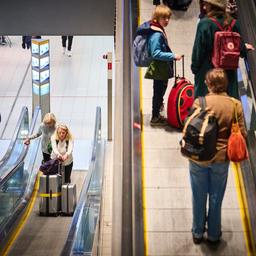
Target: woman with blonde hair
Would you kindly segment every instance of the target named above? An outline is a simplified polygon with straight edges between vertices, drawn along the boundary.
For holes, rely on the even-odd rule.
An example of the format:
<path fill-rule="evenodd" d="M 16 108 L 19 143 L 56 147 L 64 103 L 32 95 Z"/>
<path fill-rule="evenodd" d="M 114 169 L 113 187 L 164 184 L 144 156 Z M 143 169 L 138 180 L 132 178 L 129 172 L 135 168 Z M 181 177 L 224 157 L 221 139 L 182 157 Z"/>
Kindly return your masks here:
<path fill-rule="evenodd" d="M 30 144 L 30 140 L 33 139 L 40 137 L 42 135 L 41 147 L 43 156 L 43 162 L 49 161 L 50 160 L 51 148 L 51 137 L 55 131 L 56 127 L 56 118 L 54 114 L 52 113 L 48 113 L 44 115 L 43 122 L 42 122 L 39 127 L 37 133 L 34 134 L 28 137 L 24 142 L 27 146 L 28 145 Z"/>
<path fill-rule="evenodd" d="M 55 133 L 52 135 L 51 139 L 52 149 L 51 158 L 54 159 L 58 159 L 63 162 L 62 163 L 64 167 L 65 183 L 69 183 L 71 182 L 70 178 L 73 165 L 73 158 L 72 154 L 73 148 L 73 138 L 71 133 L 69 129 L 66 125 L 62 124 L 59 124 L 56 129 Z"/>

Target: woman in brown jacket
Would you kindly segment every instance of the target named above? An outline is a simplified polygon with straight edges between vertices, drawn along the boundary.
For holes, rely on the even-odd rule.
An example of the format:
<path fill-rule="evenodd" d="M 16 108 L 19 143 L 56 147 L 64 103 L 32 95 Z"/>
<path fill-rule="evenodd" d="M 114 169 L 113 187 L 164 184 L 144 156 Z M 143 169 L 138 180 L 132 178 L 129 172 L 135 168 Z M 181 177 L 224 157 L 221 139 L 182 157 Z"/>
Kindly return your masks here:
<path fill-rule="evenodd" d="M 189 160 L 190 179 L 191 183 L 193 204 L 193 224 L 192 228 L 193 240 L 195 244 L 201 243 L 205 229 L 206 221 L 208 228 L 207 232 L 208 234 L 207 241 L 214 244 L 219 243 L 221 236 L 221 207 L 226 187 L 229 165 L 229 161 L 227 158 L 227 144 L 231 131 L 232 120 L 234 111 L 234 105 L 236 104 L 237 108 L 239 125 L 243 136 L 246 137 L 242 107 L 240 101 L 230 97 L 226 94 L 228 83 L 227 77 L 224 69 L 211 69 L 206 75 L 206 84 L 208 87 L 209 93 L 205 98 L 207 107 L 214 112 L 218 123 L 218 127 L 217 152 L 215 156 L 211 161 L 205 162 L 198 162 Z M 199 101 L 197 98 L 194 103 L 195 108 L 199 108 Z M 206 208 L 207 199 L 209 195 L 209 209 L 207 214 Z"/>

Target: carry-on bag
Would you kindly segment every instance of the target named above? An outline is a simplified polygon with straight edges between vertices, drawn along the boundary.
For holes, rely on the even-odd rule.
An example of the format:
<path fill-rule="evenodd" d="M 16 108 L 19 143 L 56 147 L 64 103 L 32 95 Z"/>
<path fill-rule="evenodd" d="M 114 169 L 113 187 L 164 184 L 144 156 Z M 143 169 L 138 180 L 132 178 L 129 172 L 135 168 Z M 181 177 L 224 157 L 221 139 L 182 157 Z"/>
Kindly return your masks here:
<path fill-rule="evenodd" d="M 59 172 L 59 170 L 61 163 L 58 159 L 52 159 L 48 161 L 43 163 L 40 167 L 40 171 L 42 171 L 44 175 L 51 175 L 58 174 Z"/>
<path fill-rule="evenodd" d="M 67 183 L 62 185 L 61 205 L 61 211 L 63 215 L 73 215 L 74 212 L 76 207 L 76 184 Z"/>
<path fill-rule="evenodd" d="M 232 123 L 231 132 L 230 136 L 228 140 L 227 151 L 227 155 L 229 160 L 235 162 L 240 162 L 244 160 L 248 159 L 248 153 L 247 149 L 246 142 L 241 132 L 238 121 L 237 106 L 233 99 L 232 98 L 234 106 L 234 111 Z"/>
<path fill-rule="evenodd" d="M 40 178 L 39 197 L 40 195 L 39 210 L 39 214 L 41 215 L 48 216 L 52 215 L 56 216 L 59 214 L 61 205 L 61 176 L 58 174 L 54 175 L 41 175 Z"/>
<path fill-rule="evenodd" d="M 175 80 L 174 85 L 171 90 L 168 98 L 167 115 L 167 120 L 170 125 L 176 128 L 177 128 L 181 129 L 184 125 L 185 118 L 187 117 L 191 108 L 193 104 L 194 98 L 194 87 L 192 83 L 184 77 L 184 54 L 182 57 L 182 77 L 180 77 L 177 73 L 177 65 L 175 60 L 174 71 Z"/>

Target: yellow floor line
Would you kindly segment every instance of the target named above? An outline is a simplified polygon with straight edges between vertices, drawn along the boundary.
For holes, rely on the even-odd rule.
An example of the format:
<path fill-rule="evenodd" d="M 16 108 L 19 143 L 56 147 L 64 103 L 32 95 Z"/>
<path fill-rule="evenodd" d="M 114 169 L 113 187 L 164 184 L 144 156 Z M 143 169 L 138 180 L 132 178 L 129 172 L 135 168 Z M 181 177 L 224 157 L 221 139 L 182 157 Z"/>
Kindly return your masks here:
<path fill-rule="evenodd" d="M 144 247 L 145 245 L 144 251 L 144 255 L 148 255 L 148 249 L 147 226 L 147 222 L 146 203 L 146 186 L 145 159 L 144 151 L 145 147 L 144 140 L 144 129 L 143 125 L 144 125 L 143 115 L 143 111 L 142 92 L 142 83 L 140 82 L 140 86 L 141 90 L 140 94 L 141 100 L 140 98 L 141 106 L 141 147 L 142 171 L 142 196 L 143 214 L 143 218 L 144 224 L 143 222 L 144 228 Z M 141 82 L 141 74 L 141 70 L 140 73 L 140 80 Z"/>
<path fill-rule="evenodd" d="M 246 197 L 246 191 L 245 191 L 243 179 L 241 171 L 240 164 L 234 163 L 232 163 L 232 168 L 235 180 L 237 196 L 240 210 L 240 212 L 244 234 L 245 241 L 246 243 L 247 253 L 249 256 L 254 255 L 256 255 L 256 252 L 253 240 L 252 231 L 250 222 L 250 218 L 248 210 L 248 205 Z"/>
<path fill-rule="evenodd" d="M 31 213 L 34 206 L 34 204 L 36 200 L 39 187 L 39 175 L 38 173 L 36 180 L 35 186 L 29 203 L 19 223 L 17 227 L 13 232 L 6 245 L 3 251 L 3 256 L 7 256 L 13 244 L 16 240 L 20 233 L 27 220 Z"/>
<path fill-rule="evenodd" d="M 144 148 L 145 150 L 144 137 L 144 128 L 143 109 L 143 98 L 142 79 L 142 69 L 140 69 L 139 73 L 140 93 L 140 104 L 141 124 L 141 147 L 142 175 L 142 196 L 143 216 L 144 236 L 144 255 L 148 255 L 148 249 L 147 224 L 146 202 L 146 190 L 145 192 L 146 184 L 145 161 Z M 141 2 L 142 1 L 138 0 L 138 25 L 140 25 L 141 21 L 140 11 L 141 6 Z"/>

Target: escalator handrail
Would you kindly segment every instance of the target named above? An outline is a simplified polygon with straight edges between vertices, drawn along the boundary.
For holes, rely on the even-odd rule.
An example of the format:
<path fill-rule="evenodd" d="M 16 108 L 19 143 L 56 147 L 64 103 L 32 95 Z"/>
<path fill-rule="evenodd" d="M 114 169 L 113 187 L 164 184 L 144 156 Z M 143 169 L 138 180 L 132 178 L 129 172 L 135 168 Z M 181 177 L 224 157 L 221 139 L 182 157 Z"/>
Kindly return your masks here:
<path fill-rule="evenodd" d="M 31 197 L 31 196 L 33 189 L 28 189 L 28 187 L 34 187 L 36 174 L 37 174 L 37 170 L 34 169 L 34 163 L 28 167 L 31 169 L 27 171 L 29 174 L 34 176 L 34 180 L 33 184 L 30 177 L 30 179 L 27 183 L 26 188 L 23 194 L 19 200 L 15 205 L 11 213 L 7 216 L 3 222 L 1 222 L 0 229 L 0 243 L 3 247 L 5 244 L 5 240 L 8 236 L 10 232 L 13 228 L 14 224 L 17 225 L 16 221 L 19 217 L 21 213 L 27 205 L 28 202 Z M 32 134 L 34 132 L 36 124 L 38 118 L 41 117 L 41 111 L 39 107 L 36 107 L 36 108 L 33 115 L 32 121 L 30 127 L 29 134 Z M 26 155 L 25 153 L 24 157 L 20 158 L 21 159 L 8 176 L 8 178 L 11 178 L 19 170 L 20 166 L 24 164 L 24 159 Z M 35 151 L 35 155 L 36 157 L 37 153 L 39 145 L 39 141 L 38 141 L 36 150 Z M 0 186 L 4 184 L 8 179 L 7 178 L 3 181 L 1 181 L 1 185 Z M 25 151 L 27 154 L 28 148 L 28 147 L 26 147 Z M 1 255 L 1 251 L 2 247 L 0 250 Z"/>
<path fill-rule="evenodd" d="M 61 256 L 66 256 L 71 255 L 73 246 L 75 242 L 75 239 L 80 221 L 82 217 L 83 211 L 86 206 L 86 201 L 88 192 L 94 169 L 97 156 L 97 148 L 101 139 L 101 108 L 97 106 L 96 111 L 96 116 L 94 132 L 93 146 L 90 165 L 89 168 L 88 173 L 84 182 L 77 206 L 73 216 L 72 221 L 66 242 L 64 246 L 62 251 Z"/>
<path fill-rule="evenodd" d="M 22 109 L 14 132 L 10 143 L 6 152 L 2 159 L 0 161 L 0 168 L 5 165 L 6 162 L 9 158 L 11 154 L 18 136 L 20 128 L 21 125 L 25 115 L 28 115 L 28 109 L 27 107 L 23 107 Z M 1 177 L 0 179 L 1 181 Z"/>
<path fill-rule="evenodd" d="M 11 167 L 9 171 L 4 174 L 4 175 L 0 177 L 0 187 L 8 181 L 10 177 L 11 177 L 15 174 L 18 169 L 18 167 L 24 160 L 26 156 L 28 150 L 28 146 L 24 145 L 24 148 L 15 165 Z M 35 109 L 31 123 L 31 125 L 29 129 L 29 135 L 31 135 L 34 131 L 34 130 L 38 116 L 39 115 L 41 110 L 39 109 L 41 108 L 37 107 Z M 25 108 L 27 107 L 22 107 Z M 16 138 L 17 140 L 17 137 Z M 12 153 L 12 150 L 11 151 Z"/>

